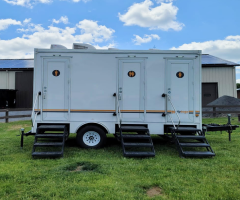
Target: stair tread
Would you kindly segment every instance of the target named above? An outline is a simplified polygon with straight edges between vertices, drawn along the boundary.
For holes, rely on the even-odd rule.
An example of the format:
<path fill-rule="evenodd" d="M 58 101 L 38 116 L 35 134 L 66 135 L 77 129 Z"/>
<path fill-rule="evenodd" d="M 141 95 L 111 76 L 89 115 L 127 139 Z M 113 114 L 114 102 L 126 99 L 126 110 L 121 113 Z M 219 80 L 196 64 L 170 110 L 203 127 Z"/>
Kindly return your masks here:
<path fill-rule="evenodd" d="M 197 151 L 183 151 L 183 154 L 186 156 L 215 156 L 215 153 L 208 151 L 203 152 L 199 151 L 201 152 Z"/>
<path fill-rule="evenodd" d="M 34 146 L 61 146 L 64 144 L 61 142 L 50 142 L 46 143 L 35 143 Z"/>
<path fill-rule="evenodd" d="M 206 139 L 205 136 L 193 135 L 176 135 L 177 138 L 182 139 Z"/>
<path fill-rule="evenodd" d="M 180 146 L 185 147 L 210 147 L 210 145 L 206 143 L 180 143 Z"/>
<path fill-rule="evenodd" d="M 194 132 L 199 131 L 201 131 L 201 129 L 199 129 L 192 127 L 179 127 L 176 129 L 173 128 L 175 127 L 169 127 L 170 130 L 175 130 L 175 132 L 191 132 L 196 131 Z"/>
<path fill-rule="evenodd" d="M 122 134 L 122 137 L 125 138 L 130 138 L 143 139 L 147 139 L 151 137 L 150 135 L 145 135 L 131 134 Z"/>
<path fill-rule="evenodd" d="M 63 134 L 37 134 L 34 136 L 39 137 L 47 137 L 45 138 L 50 137 L 62 137 L 65 135 Z"/>
<path fill-rule="evenodd" d="M 123 132 L 126 131 L 127 133 L 127 131 L 131 132 L 144 131 L 149 131 L 147 130 L 149 129 L 144 126 L 134 126 L 126 125 L 122 125 L 121 128 Z"/>
<path fill-rule="evenodd" d="M 129 147 L 153 147 L 153 144 L 149 143 L 123 143 L 124 146 Z"/>
<path fill-rule="evenodd" d="M 144 157 L 142 156 L 147 157 L 154 157 L 155 155 L 155 153 L 153 152 L 126 152 L 125 151 L 124 156 L 129 157 Z"/>
<path fill-rule="evenodd" d="M 62 156 L 63 154 L 63 152 L 34 152 L 33 151 L 32 156 Z"/>
<path fill-rule="evenodd" d="M 62 130 L 62 132 L 65 128 L 65 125 L 41 125 L 37 128 L 40 130 L 44 130 L 51 131 L 49 130 L 53 131 Z"/>

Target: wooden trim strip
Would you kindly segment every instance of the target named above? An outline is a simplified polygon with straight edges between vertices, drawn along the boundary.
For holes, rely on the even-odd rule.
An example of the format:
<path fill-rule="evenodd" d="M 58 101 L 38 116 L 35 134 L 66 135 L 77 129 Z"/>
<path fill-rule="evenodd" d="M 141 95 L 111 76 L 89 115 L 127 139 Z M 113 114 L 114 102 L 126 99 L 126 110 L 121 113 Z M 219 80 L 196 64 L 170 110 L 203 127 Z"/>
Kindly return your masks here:
<path fill-rule="evenodd" d="M 69 110 L 72 112 L 115 112 L 115 110 L 82 110 L 74 109 Z"/>
<path fill-rule="evenodd" d="M 71 109 L 70 112 L 96 112 L 94 113 L 101 112 L 105 113 L 110 112 L 115 112 L 115 110 L 96 110 L 80 109 Z M 44 112 L 68 112 L 68 109 L 43 109 Z M 121 110 L 122 113 L 144 113 L 144 110 Z M 165 110 L 146 110 L 146 113 L 165 113 Z M 188 114 L 186 113 L 192 114 L 195 112 L 191 110 L 189 111 L 180 111 L 180 113 L 183 113 Z M 167 113 L 171 113 L 173 114 L 176 112 L 172 110 L 167 110 Z M 41 111 L 40 109 L 36 109 L 33 111 L 38 112 L 36 111 Z M 196 114 L 198 114 L 201 112 L 199 111 L 195 111 Z"/>
<path fill-rule="evenodd" d="M 44 109 L 41 111 L 48 112 L 68 112 L 68 109 Z"/>
<path fill-rule="evenodd" d="M 165 112 L 165 110 L 146 110 L 146 112 L 150 112 L 155 113 L 153 112 L 160 113 Z"/>

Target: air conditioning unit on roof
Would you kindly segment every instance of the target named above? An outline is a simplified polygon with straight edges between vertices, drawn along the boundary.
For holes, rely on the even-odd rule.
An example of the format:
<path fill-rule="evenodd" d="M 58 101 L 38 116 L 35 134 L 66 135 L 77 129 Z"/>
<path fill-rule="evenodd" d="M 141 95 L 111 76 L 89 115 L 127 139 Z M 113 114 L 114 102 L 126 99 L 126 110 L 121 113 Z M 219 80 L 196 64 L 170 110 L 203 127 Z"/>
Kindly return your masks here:
<path fill-rule="evenodd" d="M 90 50 L 93 49 L 97 49 L 93 46 L 88 44 L 80 43 L 73 43 L 73 49 L 86 49 Z"/>
<path fill-rule="evenodd" d="M 67 49 L 65 46 L 57 44 L 51 44 L 50 49 Z"/>

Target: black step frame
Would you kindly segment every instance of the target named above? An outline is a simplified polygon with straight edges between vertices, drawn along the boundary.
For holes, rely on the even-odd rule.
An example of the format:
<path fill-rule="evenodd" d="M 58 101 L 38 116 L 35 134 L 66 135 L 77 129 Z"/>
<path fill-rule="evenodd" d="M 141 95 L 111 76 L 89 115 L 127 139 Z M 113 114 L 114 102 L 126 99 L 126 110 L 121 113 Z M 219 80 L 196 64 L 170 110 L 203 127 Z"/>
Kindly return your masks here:
<path fill-rule="evenodd" d="M 40 125 L 37 129 L 35 136 L 35 138 L 32 151 L 32 156 L 35 157 L 63 157 L 64 152 L 65 142 L 69 134 L 68 133 L 68 129 L 66 125 Z M 47 151 L 41 152 L 36 152 L 36 148 L 42 148 L 45 147 L 62 147 L 61 150 L 62 151 L 53 151 L 45 152 Z M 58 139 L 58 140 L 49 140 L 43 140 L 46 142 L 42 143 L 38 143 L 39 139 L 50 139 L 48 138 L 54 139 Z M 63 131 L 63 133 L 44 133 L 47 131 Z M 60 143 L 59 139 L 62 139 L 62 140 Z"/>
<path fill-rule="evenodd" d="M 213 150 L 207 140 L 202 130 L 194 128 L 188 127 L 180 127 L 178 128 L 170 127 L 171 134 L 177 148 L 180 157 L 211 157 L 215 156 L 215 154 Z M 201 148 L 205 148 L 208 150 L 206 151 L 184 151 L 182 147 L 188 147 L 192 148 L 196 147 Z M 180 141 L 181 139 L 185 139 L 187 140 L 189 139 L 197 141 L 198 142 L 188 142 L 190 143 Z M 184 133 L 184 134 L 188 133 L 192 133 L 192 134 L 184 135 L 178 135 L 182 133 Z M 206 144 L 201 146 L 200 144 Z M 193 134 L 194 132 L 194 135 L 191 135 Z M 185 145 L 188 144 L 188 146 Z M 196 145 L 199 144 L 199 146 Z"/>
<path fill-rule="evenodd" d="M 153 143 L 149 132 L 149 129 L 145 127 L 140 125 L 138 126 L 133 126 L 125 124 L 123 126 L 120 120 L 119 133 L 119 137 L 118 135 L 116 136 L 120 139 L 124 157 L 153 157 L 155 156 L 155 152 Z M 151 151 L 145 152 L 147 151 L 140 152 L 136 152 L 126 151 L 125 147 L 131 147 L 129 146 L 134 147 L 143 147 L 143 146 L 151 148 Z M 127 134 L 123 134 L 123 130 L 127 132 L 144 132 L 144 135 L 137 135 L 133 134 L 129 135 Z M 148 142 L 142 143 L 136 143 L 135 144 L 134 139 L 143 139 L 148 140 Z M 124 138 L 130 138 L 134 141 L 130 143 L 125 143 L 124 140 Z"/>

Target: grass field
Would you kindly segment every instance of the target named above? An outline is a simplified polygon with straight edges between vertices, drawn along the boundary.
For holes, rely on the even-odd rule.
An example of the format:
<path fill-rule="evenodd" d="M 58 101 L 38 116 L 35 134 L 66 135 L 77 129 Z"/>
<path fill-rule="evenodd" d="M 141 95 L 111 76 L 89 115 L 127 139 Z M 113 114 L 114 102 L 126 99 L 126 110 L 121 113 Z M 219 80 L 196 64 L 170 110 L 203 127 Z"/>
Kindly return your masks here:
<path fill-rule="evenodd" d="M 228 141 L 228 134 L 225 132 L 212 133 L 206 136 L 217 156 L 213 158 L 195 159 L 186 159 L 180 158 L 174 145 L 157 136 L 153 136 L 153 140 L 157 157 L 148 159 L 142 159 L 124 158 L 122 155 L 121 147 L 114 137 L 108 137 L 106 148 L 95 150 L 89 150 L 78 148 L 75 142 L 75 135 L 71 134 L 69 139 L 66 144 L 64 158 L 56 159 L 32 159 L 31 153 L 34 137 L 32 136 L 25 137 L 24 146 L 23 150 L 20 149 L 20 137 L 17 137 L 19 128 L 24 127 L 26 131 L 30 130 L 30 121 L 23 121 L 4 124 L 0 123 L 0 199 L 41 199 L 45 200 L 50 199 L 120 199 L 164 199 L 201 200 L 208 199 L 210 200 L 219 199 L 235 200 L 240 199 L 240 128 L 233 132 L 231 142 Z M 227 118 L 217 118 L 215 119 L 204 119 L 202 123 L 227 123 Z M 147 190 L 155 187 L 160 188 L 160 194 L 151 198 L 147 194 Z M 240 124 L 235 117 L 232 124 Z"/>

